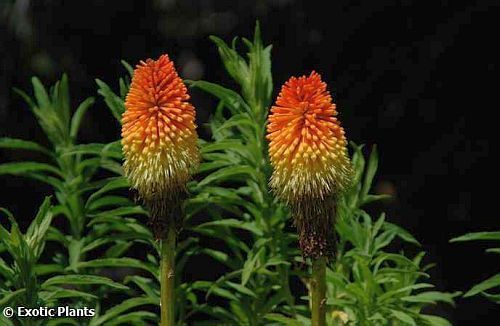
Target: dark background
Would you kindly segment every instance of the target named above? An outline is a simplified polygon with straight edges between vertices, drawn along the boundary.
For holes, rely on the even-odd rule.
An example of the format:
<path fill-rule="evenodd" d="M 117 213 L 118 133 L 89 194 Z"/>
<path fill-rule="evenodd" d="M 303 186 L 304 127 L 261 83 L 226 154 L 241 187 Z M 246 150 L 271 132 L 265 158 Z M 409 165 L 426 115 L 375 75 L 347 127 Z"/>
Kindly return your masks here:
<path fill-rule="evenodd" d="M 208 36 L 213 33 L 228 41 L 235 35 L 251 37 L 256 18 L 260 20 L 265 43 L 273 43 L 273 74 L 276 94 L 280 86 L 291 75 L 307 73 L 313 69 L 322 74 L 333 94 L 349 139 L 358 143 L 377 144 L 380 152 L 380 168 L 376 185 L 377 191 L 392 193 L 396 198 L 385 206 L 390 220 L 407 228 L 421 241 L 429 262 L 438 264 L 431 271 L 432 280 L 444 291 L 464 290 L 499 270 L 498 257 L 484 254 L 486 243 L 449 244 L 448 239 L 467 232 L 499 230 L 497 208 L 497 160 L 492 158 L 496 143 L 493 139 L 499 128 L 494 116 L 498 107 L 498 38 L 500 6 L 493 2 L 470 1 L 464 4 L 453 1 L 303 1 L 285 0 L 262 1 L 168 0 L 144 1 L 60 1 L 0 0 L 0 135 L 47 142 L 27 107 L 12 91 L 12 86 L 31 91 L 30 77 L 37 74 L 45 84 L 52 83 L 65 71 L 69 74 L 72 97 L 75 105 L 88 96 L 96 96 L 95 78 L 99 78 L 116 87 L 118 77 L 125 74 L 119 59 L 133 63 L 168 52 L 184 77 L 218 82 L 233 87 Z M 31 217 L 49 189 L 37 183 L 3 176 L 0 180 L 0 204 L 24 219 Z M 457 325 L 494 325 L 500 316 L 498 307 L 481 297 L 459 300 L 456 308 L 439 308 Z M 99 97 L 85 120 L 80 136 L 82 142 L 110 141 L 119 138 L 118 127 Z M 192 92 L 200 126 L 209 116 L 215 102 L 205 94 Z M 31 155 L 0 150 L 0 162 L 13 161 Z"/>

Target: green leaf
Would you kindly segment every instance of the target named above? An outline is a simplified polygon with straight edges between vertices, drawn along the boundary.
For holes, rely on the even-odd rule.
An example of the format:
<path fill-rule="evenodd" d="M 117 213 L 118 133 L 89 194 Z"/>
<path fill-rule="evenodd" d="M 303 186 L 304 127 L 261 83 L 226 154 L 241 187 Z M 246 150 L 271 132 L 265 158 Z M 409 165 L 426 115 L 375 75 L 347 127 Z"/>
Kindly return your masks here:
<path fill-rule="evenodd" d="M 127 284 L 131 282 L 135 284 L 149 297 L 155 299 L 160 300 L 160 296 L 159 287 L 156 282 L 149 278 L 147 278 L 140 276 L 135 275 L 131 276 L 127 276 L 125 279 L 124 283 Z"/>
<path fill-rule="evenodd" d="M 91 203 L 102 195 L 108 192 L 118 189 L 129 188 L 129 184 L 127 179 L 124 177 L 115 177 L 113 178 L 109 178 L 106 184 L 103 186 L 97 191 L 91 195 L 87 201 L 86 206 L 90 206 Z"/>
<path fill-rule="evenodd" d="M 15 326 L 10 319 L 7 319 L 7 317 L 4 317 L 3 314 L 0 314 L 0 324 L 4 326 Z"/>
<path fill-rule="evenodd" d="M 426 315 L 423 314 L 419 316 L 431 325 L 429 326 L 452 326 L 452 324 L 447 320 L 443 318 L 438 316 Z"/>
<path fill-rule="evenodd" d="M 256 298 L 258 297 L 255 293 L 248 288 L 244 286 L 233 282 L 227 281 L 226 284 L 228 286 L 245 295 L 250 296 Z"/>
<path fill-rule="evenodd" d="M 215 96 L 220 99 L 233 114 L 243 112 L 251 112 L 251 110 L 241 96 L 237 93 L 231 90 L 220 85 L 204 81 L 185 81 L 192 87 L 199 88 Z"/>
<path fill-rule="evenodd" d="M 500 231 L 495 231 L 497 232 L 480 232 L 470 233 L 451 239 L 450 242 L 461 242 L 466 241 L 487 240 L 500 240 Z"/>
<path fill-rule="evenodd" d="M 302 326 L 302 323 L 289 317 L 287 317 L 281 314 L 275 313 L 269 313 L 264 316 L 265 319 L 272 321 L 278 322 L 288 326 Z"/>
<path fill-rule="evenodd" d="M 249 77 L 250 73 L 248 65 L 245 61 L 235 50 L 235 45 L 233 42 L 233 49 L 229 48 L 225 42 L 219 38 L 215 36 L 210 36 L 210 39 L 217 45 L 219 53 L 226 70 L 233 79 L 241 85 L 247 86 L 249 83 Z"/>
<path fill-rule="evenodd" d="M 31 151 L 35 151 L 39 152 L 52 156 L 52 153 L 46 148 L 42 146 L 35 142 L 19 139 L 4 137 L 0 139 L 0 148 L 19 149 L 27 150 Z"/>
<path fill-rule="evenodd" d="M 122 98 L 115 94 L 107 84 L 100 80 L 96 78 L 96 82 L 99 88 L 98 93 L 104 98 L 105 102 L 113 115 L 117 121 L 121 123 L 121 116 L 125 110 L 125 106 Z"/>
<path fill-rule="evenodd" d="M 411 316 L 404 312 L 390 309 L 392 310 L 390 310 L 393 316 L 399 320 L 407 324 L 409 324 L 415 326 L 417 325 L 415 321 Z"/>
<path fill-rule="evenodd" d="M 492 288 L 499 287 L 500 285 L 500 273 L 499 273 L 495 275 L 478 284 L 471 288 L 468 292 L 464 294 L 464 297 L 468 297 L 473 296 L 481 292 L 483 292 L 487 290 Z"/>
<path fill-rule="evenodd" d="M 200 250 L 200 253 L 203 253 L 228 266 L 229 268 L 236 269 L 238 268 L 238 264 L 233 260 L 232 260 L 228 254 L 221 251 L 215 250 L 208 248 L 204 248 Z"/>
<path fill-rule="evenodd" d="M 403 240 L 409 243 L 416 244 L 414 245 L 420 246 L 420 243 L 407 231 L 401 227 L 397 225 L 387 222 L 385 222 L 383 228 L 385 230 L 392 232 L 397 236 Z"/>
<path fill-rule="evenodd" d="M 232 166 L 220 169 L 212 173 L 206 177 L 197 185 L 201 186 L 199 187 L 207 185 L 211 183 L 217 183 L 229 180 L 233 181 L 235 178 L 242 177 L 246 176 L 257 180 L 256 172 L 255 169 L 249 166 L 241 165 L 243 166 Z"/>
<path fill-rule="evenodd" d="M 151 320 L 153 321 L 158 319 L 158 315 L 154 313 L 145 311 L 136 311 L 138 312 L 133 312 L 121 315 L 107 322 L 105 326 L 124 325 L 129 325 L 133 323 L 136 325 L 143 325 L 150 324 L 145 321 L 147 320 Z"/>
<path fill-rule="evenodd" d="M 84 240 L 82 239 L 76 240 L 78 239 L 71 239 L 71 240 L 68 247 L 68 252 L 69 256 L 68 258 L 69 264 L 68 268 L 73 271 L 77 272 L 77 265 L 80 260 L 80 257 L 82 253 L 83 245 Z"/>
<path fill-rule="evenodd" d="M 97 156 L 105 157 L 109 158 L 122 159 L 122 154 L 121 145 L 119 141 L 118 141 L 107 144 L 95 143 L 75 145 L 69 150 L 64 155 L 73 155 L 77 154 Z"/>
<path fill-rule="evenodd" d="M 70 100 L 69 91 L 68 78 L 66 74 L 63 74 L 60 80 L 56 82 L 56 83 L 52 90 L 53 105 L 55 105 L 55 109 L 58 110 L 58 114 L 61 119 L 64 123 L 65 126 L 69 126 L 70 114 Z"/>
<path fill-rule="evenodd" d="M 93 201 L 85 208 L 90 211 L 94 211 L 100 209 L 104 207 L 125 206 L 130 206 L 135 204 L 129 199 L 124 197 L 118 196 L 104 196 Z"/>
<path fill-rule="evenodd" d="M 7 305 L 18 297 L 26 292 L 26 289 L 22 288 L 24 289 L 20 289 L 3 296 L 4 297 L 0 298 L 0 307 L 3 307 Z"/>
<path fill-rule="evenodd" d="M 41 82 L 37 77 L 32 77 L 32 83 L 35 97 L 39 105 L 39 107 L 44 108 L 48 108 L 52 105 L 51 104 L 49 97 L 45 88 Z"/>
<path fill-rule="evenodd" d="M 132 77 L 133 77 L 134 70 L 132 66 L 126 61 L 124 60 L 120 60 L 121 64 L 125 67 L 131 78 Z"/>
<path fill-rule="evenodd" d="M 71 298 L 94 299 L 98 299 L 98 297 L 97 296 L 90 293 L 69 289 L 52 289 L 49 291 L 41 291 L 39 295 L 42 300 L 47 301 L 51 301 L 53 300 L 57 302 L 56 300 L 67 298 Z"/>
<path fill-rule="evenodd" d="M 85 99 L 78 107 L 73 115 L 72 119 L 71 120 L 70 132 L 70 136 L 72 139 L 76 139 L 80 126 L 82 119 L 89 107 L 93 105 L 95 100 L 93 97 L 88 97 L 90 98 Z"/>
<path fill-rule="evenodd" d="M 55 276 L 45 281 L 41 286 L 42 289 L 49 289 L 50 286 L 59 285 L 66 285 L 71 284 L 75 285 L 94 284 L 99 284 L 108 286 L 114 288 L 123 290 L 128 289 L 128 287 L 116 282 L 115 282 L 108 278 L 99 276 L 89 275 L 81 275 L 75 274 L 73 275 L 61 275 Z"/>
<path fill-rule="evenodd" d="M 215 226 L 220 226 L 224 227 L 237 228 L 249 231 L 253 233 L 257 236 L 262 236 L 263 232 L 256 226 L 254 222 L 246 222 L 235 219 L 224 219 L 220 220 L 212 221 L 198 225 L 197 228 L 203 228 Z"/>
<path fill-rule="evenodd" d="M 377 149 L 376 145 L 374 145 L 370 154 L 368 161 L 368 164 L 365 173 L 364 181 L 362 186 L 361 195 L 363 199 L 367 196 L 371 188 L 372 183 L 375 175 L 378 168 L 378 156 Z"/>
<path fill-rule="evenodd" d="M 59 264 L 37 264 L 34 269 L 35 272 L 37 276 L 41 276 L 56 273 L 63 274 L 64 270 L 64 267 Z"/>
<path fill-rule="evenodd" d="M 263 248 L 260 248 L 252 257 L 252 253 L 254 252 L 250 252 L 248 257 L 243 266 L 243 269 L 241 277 L 241 286 L 245 286 L 248 281 L 249 281 L 250 277 L 254 271 Z"/>
<path fill-rule="evenodd" d="M 103 323 L 121 315 L 124 312 L 133 308 L 144 305 L 157 305 L 160 303 L 156 300 L 151 298 L 140 297 L 138 298 L 134 298 L 126 300 L 110 309 L 103 315 L 93 319 L 90 321 L 89 326 L 93 326 L 102 325 Z"/>
<path fill-rule="evenodd" d="M 104 216 L 115 216 L 136 215 L 147 215 L 148 213 L 145 209 L 140 206 L 131 206 L 127 207 L 122 207 L 104 211 L 101 211 L 97 214 L 91 216 L 97 218 L 99 217 Z"/>
<path fill-rule="evenodd" d="M 401 300 L 409 302 L 422 303 L 427 303 L 434 304 L 438 302 L 443 302 L 451 304 L 449 305 L 454 305 L 453 298 L 461 294 L 461 292 L 449 293 L 440 292 L 436 291 L 429 291 L 410 296 L 402 297 Z"/>
<path fill-rule="evenodd" d="M 109 258 L 97 259 L 83 262 L 79 262 L 77 265 L 78 268 L 92 268 L 115 267 L 120 267 L 135 268 L 145 270 L 151 273 L 153 276 L 158 277 L 157 268 L 151 264 L 141 261 L 137 259 L 126 257 L 120 258 Z"/>
<path fill-rule="evenodd" d="M 4 174 L 17 175 L 24 175 L 33 172 L 48 172 L 53 173 L 59 176 L 63 177 L 62 173 L 58 169 L 51 165 L 43 163 L 33 162 L 17 162 L 15 163 L 8 163 L 0 164 L 0 175 Z"/>

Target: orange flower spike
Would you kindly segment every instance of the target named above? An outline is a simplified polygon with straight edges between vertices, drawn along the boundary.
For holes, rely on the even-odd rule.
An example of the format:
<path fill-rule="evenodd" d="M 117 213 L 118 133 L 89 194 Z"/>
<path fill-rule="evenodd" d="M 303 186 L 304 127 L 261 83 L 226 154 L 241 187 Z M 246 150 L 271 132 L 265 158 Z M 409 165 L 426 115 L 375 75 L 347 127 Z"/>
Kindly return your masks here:
<path fill-rule="evenodd" d="M 125 173 L 131 183 L 131 187 L 137 190 L 141 198 L 149 205 L 154 201 L 167 201 L 177 196 L 183 191 L 192 171 L 196 168 L 199 158 L 195 120 L 195 109 L 188 101 L 190 97 L 187 93 L 187 89 L 182 80 L 178 75 L 172 62 L 167 55 L 161 55 L 158 60 L 149 59 L 141 62 L 136 67 L 125 103 L 126 109 L 122 116 L 122 143 L 125 160 L 123 165 Z"/>
<path fill-rule="evenodd" d="M 347 150 L 347 142 L 344 131 L 336 117 L 337 111 L 325 83 L 321 81 L 320 75 L 313 71 L 309 76 L 292 77 L 284 84 L 276 101 L 276 105 L 272 107 L 267 128 L 269 144 L 269 154 L 274 170 L 270 183 L 271 188 L 281 199 L 290 204 L 305 200 L 324 199 L 343 190 L 350 184 L 352 169 Z"/>

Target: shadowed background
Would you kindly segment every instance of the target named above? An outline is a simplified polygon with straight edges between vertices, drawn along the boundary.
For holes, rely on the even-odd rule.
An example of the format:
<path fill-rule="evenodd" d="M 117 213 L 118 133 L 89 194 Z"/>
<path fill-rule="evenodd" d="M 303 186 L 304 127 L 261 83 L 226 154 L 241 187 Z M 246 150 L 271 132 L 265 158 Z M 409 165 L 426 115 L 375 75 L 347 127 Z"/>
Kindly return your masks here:
<path fill-rule="evenodd" d="M 14 86 L 31 92 L 30 77 L 37 74 L 47 86 L 67 71 L 74 105 L 89 96 L 96 96 L 95 77 L 117 88 L 117 78 L 125 73 L 119 59 L 135 64 L 140 60 L 168 52 L 185 79 L 204 79 L 233 87 L 208 36 L 214 33 L 228 42 L 235 35 L 251 37 L 256 18 L 260 20 L 264 42 L 273 44 L 272 58 L 275 95 L 289 76 L 308 73 L 314 68 L 328 82 L 349 139 L 370 146 L 377 143 L 380 154 L 380 171 L 377 178 L 376 192 L 393 194 L 394 199 L 384 205 L 389 219 L 410 230 L 428 251 L 427 262 L 437 263 L 430 273 L 441 291 L 465 290 L 499 270 L 498 257 L 484 254 L 484 246 L 478 243 L 448 244 L 449 238 L 468 232 L 500 229 L 495 207 L 497 162 L 491 157 L 494 151 L 493 135 L 498 128 L 492 114 L 497 106 L 499 50 L 494 47 L 500 5 L 483 1 L 470 1 L 465 6 L 449 1 L 341 1 L 330 2 L 282 0 L 264 1 L 218 1 L 172 0 L 107 2 L 103 1 L 60 1 L 0 0 L 0 135 L 47 142 L 26 105 L 11 91 Z M 0 181 L 0 206 L 8 208 L 26 224 L 50 188 L 21 178 L 2 177 Z M 493 325 L 500 315 L 498 307 L 483 298 L 459 299 L 457 308 L 438 308 L 457 325 Z M 81 143 L 111 141 L 119 138 L 119 127 L 99 97 L 86 117 L 80 135 Z M 213 111 L 215 102 L 206 94 L 191 91 L 201 127 Z M 1 150 L 0 162 L 13 161 L 35 155 Z M 210 269 L 198 266 L 189 277 L 203 277 Z"/>

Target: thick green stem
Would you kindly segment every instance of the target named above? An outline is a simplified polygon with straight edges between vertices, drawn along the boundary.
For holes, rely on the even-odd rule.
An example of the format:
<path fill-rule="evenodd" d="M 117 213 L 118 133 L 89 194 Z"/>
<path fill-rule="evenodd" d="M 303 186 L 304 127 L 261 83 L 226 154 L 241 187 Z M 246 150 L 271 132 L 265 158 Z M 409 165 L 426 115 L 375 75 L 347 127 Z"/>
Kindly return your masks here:
<path fill-rule="evenodd" d="M 174 317 L 175 307 L 174 289 L 175 285 L 175 252 L 176 236 L 175 227 L 169 226 L 166 239 L 163 239 L 161 243 L 161 274 L 160 278 L 161 284 L 161 326 L 175 326 L 175 315 Z"/>
<path fill-rule="evenodd" d="M 326 326 L 326 315 L 325 317 L 326 309 L 326 258 L 321 256 L 320 258 L 312 260 L 312 276 L 310 284 L 311 310 L 311 326 Z"/>

